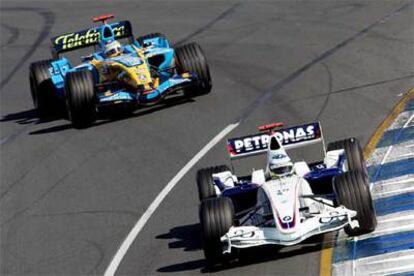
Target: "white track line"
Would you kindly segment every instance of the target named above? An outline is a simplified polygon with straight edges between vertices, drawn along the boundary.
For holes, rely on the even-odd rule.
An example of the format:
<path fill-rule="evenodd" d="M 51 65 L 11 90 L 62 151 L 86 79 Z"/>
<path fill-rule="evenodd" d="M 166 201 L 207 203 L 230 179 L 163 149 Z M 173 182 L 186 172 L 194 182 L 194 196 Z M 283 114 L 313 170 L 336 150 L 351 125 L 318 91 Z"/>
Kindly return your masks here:
<path fill-rule="evenodd" d="M 408 153 L 397 156 L 399 157 L 405 157 L 414 156 L 414 152 L 410 153 Z"/>
<path fill-rule="evenodd" d="M 395 185 L 404 184 L 412 182 L 414 183 L 414 179 L 410 177 L 411 178 L 407 178 L 394 181 L 390 181 L 378 182 L 377 184 L 382 186 L 386 186 Z"/>
<path fill-rule="evenodd" d="M 399 189 L 383 192 L 376 192 L 376 196 L 378 197 L 380 196 L 382 198 L 386 196 L 384 195 L 393 194 L 401 194 L 407 192 L 414 191 L 414 187 L 408 187 L 406 188 Z"/>
<path fill-rule="evenodd" d="M 385 217 L 379 217 L 378 219 L 378 223 L 382 223 L 393 222 L 397 221 L 414 219 L 414 213 L 408 212 L 406 212 L 408 211 L 400 213 L 398 216 L 393 215 L 391 216 L 389 215 Z"/>
<path fill-rule="evenodd" d="M 384 165 L 388 158 L 388 157 L 390 154 L 392 150 L 394 145 L 391 145 L 387 150 L 380 164 L 381 166 Z M 402 128 L 403 128 L 403 129 L 407 127 L 414 118 L 414 113 L 406 122 Z M 371 183 L 370 185 L 370 189 L 372 190 L 374 183 Z"/>
<path fill-rule="evenodd" d="M 185 165 L 174 177 L 163 189 L 157 196 L 144 213 L 139 219 L 129 233 L 119 248 L 105 271 L 104 276 L 110 276 L 114 275 L 123 259 L 129 248 L 135 240 L 138 235 L 152 215 L 162 202 L 169 193 L 189 170 L 210 150 L 222 139 L 240 124 L 238 123 L 229 125 L 218 134 L 208 143 Z"/>
<path fill-rule="evenodd" d="M 385 155 L 381 163 L 382 166 L 386 161 L 393 148 L 393 145 L 391 145 L 388 149 L 388 150 Z M 407 121 L 402 128 L 405 129 L 410 123 L 414 118 L 414 115 L 412 115 Z"/>

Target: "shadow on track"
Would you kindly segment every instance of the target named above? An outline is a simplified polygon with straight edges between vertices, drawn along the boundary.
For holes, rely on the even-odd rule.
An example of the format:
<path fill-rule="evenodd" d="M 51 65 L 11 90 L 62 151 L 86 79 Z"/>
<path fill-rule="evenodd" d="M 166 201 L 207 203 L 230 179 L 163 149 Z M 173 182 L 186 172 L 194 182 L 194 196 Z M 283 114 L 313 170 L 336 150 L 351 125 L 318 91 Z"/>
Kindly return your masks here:
<path fill-rule="evenodd" d="M 168 245 L 169 248 L 176 249 L 183 248 L 184 251 L 194 251 L 202 249 L 201 232 L 201 227 L 199 223 L 188 225 L 183 226 L 179 226 L 171 229 L 168 233 L 156 236 L 156 239 L 164 239 L 173 240 Z"/>
<path fill-rule="evenodd" d="M 59 120 L 63 118 L 67 118 L 67 116 L 61 112 L 57 112 L 53 115 L 45 117 L 40 118 L 37 113 L 35 109 L 31 109 L 23 111 L 22 111 L 5 115 L 4 117 L 0 119 L 0 122 L 6 122 L 13 121 L 18 124 L 22 125 L 37 124 L 48 123 L 54 121 Z"/>
<path fill-rule="evenodd" d="M 201 229 L 201 225 L 198 223 L 194 224 L 175 227 L 168 231 L 170 232 L 156 236 L 156 239 L 160 239 L 171 240 L 168 244 L 169 249 L 176 249 L 183 248 L 184 251 L 195 251 L 202 250 Z M 167 266 L 157 269 L 157 272 L 178 272 L 196 270 L 204 268 L 206 264 L 204 258 L 199 260 L 191 261 Z"/>
<path fill-rule="evenodd" d="M 139 117 L 146 115 L 165 109 L 180 105 L 194 102 L 194 99 L 190 98 L 186 98 L 182 96 L 177 96 L 170 98 L 166 99 L 161 103 L 150 107 L 146 107 L 142 109 L 139 109 L 135 112 L 121 109 L 117 110 L 108 110 L 103 112 L 99 114 L 100 121 L 94 123 L 91 127 L 99 126 L 118 121 L 126 120 Z M 57 126 L 49 127 L 44 129 L 33 131 L 28 134 L 32 135 L 36 135 L 52 133 L 58 132 L 74 128 L 73 127 L 72 124 L 68 122 L 67 124 Z"/>
<path fill-rule="evenodd" d="M 202 273 L 211 273 L 233 269 L 239 267 L 268 262 L 288 258 L 313 252 L 319 252 L 321 249 L 331 247 L 331 243 L 324 243 L 323 235 L 312 237 L 298 245 L 289 247 L 275 246 L 269 245 L 240 250 L 235 253 L 235 260 L 229 261 L 222 265 L 212 268 L 207 267 L 207 262 L 203 259 L 195 260 L 166 266 L 158 268 L 157 272 L 167 273 L 174 272 L 185 272 L 198 270 Z M 172 240 L 168 245 L 169 248 L 176 249 L 183 248 L 184 251 L 193 251 L 202 250 L 201 227 L 199 223 L 172 228 L 167 234 L 162 234 L 156 237 L 158 239 L 167 239 Z"/>
<path fill-rule="evenodd" d="M 93 124 L 91 127 L 108 124 L 112 122 L 130 119 L 146 115 L 165 109 L 183 104 L 195 102 L 195 100 L 191 98 L 186 98 L 182 96 L 175 96 L 164 100 L 164 101 L 159 104 L 150 107 L 146 107 L 135 111 L 131 111 L 118 109 L 108 110 L 99 113 L 99 121 Z M 66 112 L 54 112 L 55 115 L 42 118 L 39 117 L 35 109 L 31 109 L 15 113 L 8 114 L 1 118 L 0 122 L 6 122 L 13 121 L 18 124 L 23 125 L 37 125 L 51 122 L 63 119 L 68 120 Z M 36 135 L 52 133 L 73 129 L 72 123 L 68 122 L 64 124 L 30 132 L 29 135 Z"/>

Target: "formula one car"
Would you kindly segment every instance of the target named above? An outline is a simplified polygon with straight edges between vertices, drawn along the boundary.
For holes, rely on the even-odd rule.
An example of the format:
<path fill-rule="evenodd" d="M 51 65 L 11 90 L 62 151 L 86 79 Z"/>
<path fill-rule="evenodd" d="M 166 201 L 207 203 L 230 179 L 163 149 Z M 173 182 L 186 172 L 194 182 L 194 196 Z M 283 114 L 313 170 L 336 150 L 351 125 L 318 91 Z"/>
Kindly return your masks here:
<path fill-rule="evenodd" d="M 369 186 L 366 167 L 359 142 L 354 138 L 329 143 L 323 160 L 309 165 L 303 161 L 293 163 L 285 150 L 315 143 L 324 143 L 321 125 L 317 122 L 288 128 L 281 128 L 284 124 L 278 123 L 262 126 L 258 129 L 267 132 L 227 140 L 227 147 L 231 158 L 239 158 L 267 152 L 266 169 L 254 170 L 250 176 L 238 177 L 225 165 L 202 169 L 197 172 L 197 181 L 199 196 L 201 201 L 199 213 L 203 234 L 205 256 L 209 265 L 216 265 L 233 256 L 232 250 L 269 244 L 288 246 L 296 244 L 312 236 L 344 228 L 345 232 L 350 236 L 359 235 L 373 231 L 377 223 Z"/>
<path fill-rule="evenodd" d="M 77 32 L 65 34 L 52 38 L 52 60 L 45 60 L 30 64 L 30 81 L 31 93 L 35 107 L 41 116 L 51 111 L 57 99 L 66 104 L 69 117 L 73 124 L 78 127 L 88 126 L 95 120 L 98 110 L 106 106 L 122 105 L 131 107 L 151 105 L 158 103 L 168 95 L 180 90 L 188 97 L 209 93 L 212 86 L 208 63 L 199 44 L 194 43 L 173 47 L 164 35 L 157 33 L 145 35 L 135 39 L 132 34 L 132 28 L 129 21 L 122 21 L 115 23 L 107 23 L 114 15 L 106 15 L 94 18 L 94 22 L 104 22 L 100 26 Z M 90 55 L 82 57 L 82 64 L 73 67 L 66 57 L 60 57 L 61 53 L 91 46 L 95 46 L 95 52 Z M 118 39 L 125 39 L 129 42 L 122 46 Z"/>

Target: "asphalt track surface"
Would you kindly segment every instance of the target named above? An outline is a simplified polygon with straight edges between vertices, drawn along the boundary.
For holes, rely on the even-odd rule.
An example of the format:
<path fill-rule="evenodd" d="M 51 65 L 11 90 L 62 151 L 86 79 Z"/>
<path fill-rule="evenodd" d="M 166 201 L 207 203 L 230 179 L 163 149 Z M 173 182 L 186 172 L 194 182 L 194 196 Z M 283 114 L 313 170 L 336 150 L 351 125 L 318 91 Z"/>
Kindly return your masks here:
<path fill-rule="evenodd" d="M 377 126 L 386 116 L 403 93 L 413 86 L 414 65 L 413 56 L 413 1 L 111 1 L 1 1 L 1 114 L 0 275 L 70 275 L 103 274 L 122 241 L 158 193 L 195 154 L 227 125 L 239 121 L 240 125 L 229 136 L 253 133 L 258 124 L 281 120 L 291 125 L 320 119 L 323 126 L 325 139 L 329 141 L 351 136 L 357 137 L 365 144 Z M 150 109 L 140 110 L 130 117 L 111 121 L 102 120 L 86 130 L 76 130 L 64 119 L 39 120 L 33 111 L 29 91 L 28 70 L 29 62 L 49 58 L 48 38 L 53 35 L 84 28 L 91 24 L 90 17 L 109 12 L 132 22 L 136 33 L 162 32 L 176 42 L 198 41 L 205 51 L 210 64 L 214 86 L 211 94 L 189 100 L 173 100 Z M 118 275 L 136 275 L 176 273 L 195 274 L 206 271 L 201 246 L 195 178 L 196 168 L 228 162 L 223 140 L 215 146 L 178 184 L 161 204 L 129 249 L 118 270 Z M 241 261 L 215 272 L 221 274 L 318 275 L 322 237 L 318 237 L 300 246 L 278 250 L 273 247 L 248 251 Z"/>

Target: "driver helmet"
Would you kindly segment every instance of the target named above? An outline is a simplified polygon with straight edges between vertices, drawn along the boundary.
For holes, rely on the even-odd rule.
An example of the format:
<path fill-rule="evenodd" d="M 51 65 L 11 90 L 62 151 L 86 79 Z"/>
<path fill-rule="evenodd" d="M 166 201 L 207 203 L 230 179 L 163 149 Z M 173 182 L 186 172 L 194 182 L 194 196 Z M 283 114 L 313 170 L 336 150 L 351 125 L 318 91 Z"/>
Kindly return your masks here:
<path fill-rule="evenodd" d="M 104 51 L 104 55 L 109 58 L 115 57 L 121 55 L 123 52 L 123 48 L 121 44 L 118 41 L 114 40 L 116 41 L 109 42 L 109 43 L 105 45 Z"/>
<path fill-rule="evenodd" d="M 290 160 L 288 161 L 281 162 L 277 160 L 271 160 L 268 166 L 268 169 L 271 177 L 273 178 L 277 178 L 287 176 L 292 174 L 293 172 L 293 164 Z"/>

